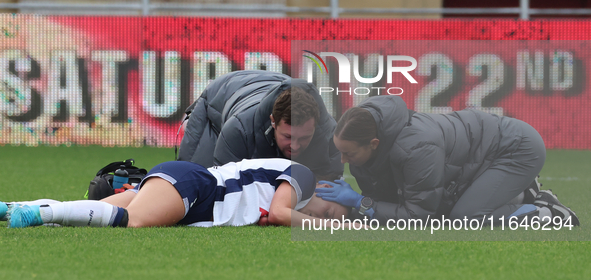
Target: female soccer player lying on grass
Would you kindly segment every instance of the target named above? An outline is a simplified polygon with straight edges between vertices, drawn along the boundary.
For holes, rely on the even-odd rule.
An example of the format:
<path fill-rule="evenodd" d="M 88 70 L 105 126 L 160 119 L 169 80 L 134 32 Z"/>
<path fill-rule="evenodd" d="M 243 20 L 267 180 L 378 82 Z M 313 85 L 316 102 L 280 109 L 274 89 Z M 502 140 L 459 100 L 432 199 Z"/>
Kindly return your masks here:
<path fill-rule="evenodd" d="M 346 208 L 336 203 L 324 201 L 313 194 L 316 184 L 314 175 L 308 168 L 284 159 L 255 159 L 232 163 L 207 169 L 195 163 L 180 161 L 166 162 L 155 166 L 135 189 L 111 196 L 99 201 L 86 200 L 36 205 L 12 203 L 8 208 L 8 226 L 17 228 L 42 225 L 47 222 L 66 226 L 117 227 L 145 227 L 181 225 L 210 226 L 241 226 L 250 224 L 296 226 L 301 225 L 303 219 L 340 219 L 349 212 Z M 5 204 L 0 202 L 0 211 L 7 208 Z"/>

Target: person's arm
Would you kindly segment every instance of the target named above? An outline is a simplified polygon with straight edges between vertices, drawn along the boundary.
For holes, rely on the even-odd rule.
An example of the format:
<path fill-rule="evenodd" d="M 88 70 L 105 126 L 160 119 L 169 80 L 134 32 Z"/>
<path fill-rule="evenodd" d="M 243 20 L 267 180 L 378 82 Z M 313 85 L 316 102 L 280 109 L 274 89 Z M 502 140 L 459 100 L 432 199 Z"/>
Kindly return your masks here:
<path fill-rule="evenodd" d="M 409 153 L 406 161 L 403 165 L 403 174 L 405 179 L 401 191 L 402 203 L 396 203 L 380 202 L 378 198 L 372 198 L 378 202 L 373 208 L 374 212 L 372 218 L 377 219 L 381 222 L 385 222 L 389 219 L 421 219 L 425 220 L 429 215 L 433 216 L 436 213 L 442 199 L 443 187 L 442 183 L 444 174 L 445 158 L 445 153 L 443 149 L 433 144 L 423 144 L 423 147 L 417 147 Z"/>
<path fill-rule="evenodd" d="M 321 224 L 325 221 L 323 219 L 315 218 L 304 214 L 295 210 L 294 209 L 297 203 L 297 196 L 295 190 L 287 181 L 283 181 L 277 189 L 271 202 L 268 218 L 268 224 L 274 225 L 291 226 L 301 226 L 304 219 L 311 221 L 316 220 L 316 224 Z"/>
<path fill-rule="evenodd" d="M 195 152 L 203 134 L 203 131 L 206 126 L 207 116 L 207 112 L 206 99 L 203 97 L 199 97 L 187 110 L 194 111 L 189 115 L 189 119 L 184 124 L 184 134 L 179 148 L 177 160 L 184 161 L 192 161 L 195 154 Z"/>
<path fill-rule="evenodd" d="M 231 162 L 237 162 L 241 160 L 250 158 L 249 150 L 247 143 L 247 136 L 242 124 L 239 119 L 233 116 L 229 119 L 226 122 L 223 126 L 216 144 L 214 151 L 214 164 L 221 165 Z"/>

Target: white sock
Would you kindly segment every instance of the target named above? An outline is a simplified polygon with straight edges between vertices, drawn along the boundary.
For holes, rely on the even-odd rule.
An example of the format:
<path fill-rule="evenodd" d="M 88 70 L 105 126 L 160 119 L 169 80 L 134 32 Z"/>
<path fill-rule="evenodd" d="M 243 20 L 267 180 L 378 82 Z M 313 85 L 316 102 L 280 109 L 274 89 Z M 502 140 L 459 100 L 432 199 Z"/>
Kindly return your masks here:
<path fill-rule="evenodd" d="M 79 226 L 104 227 L 112 225 L 119 210 L 119 208 L 105 202 L 89 200 L 82 200 L 78 201 L 62 202 L 40 207 L 41 217 L 44 223 L 55 223 L 66 226 Z"/>
<path fill-rule="evenodd" d="M 52 204 L 59 203 L 61 202 L 56 200 L 50 199 L 38 199 L 40 200 L 29 201 L 13 202 L 9 202 L 12 204 L 17 203 L 15 204 L 28 205 L 47 205 Z"/>

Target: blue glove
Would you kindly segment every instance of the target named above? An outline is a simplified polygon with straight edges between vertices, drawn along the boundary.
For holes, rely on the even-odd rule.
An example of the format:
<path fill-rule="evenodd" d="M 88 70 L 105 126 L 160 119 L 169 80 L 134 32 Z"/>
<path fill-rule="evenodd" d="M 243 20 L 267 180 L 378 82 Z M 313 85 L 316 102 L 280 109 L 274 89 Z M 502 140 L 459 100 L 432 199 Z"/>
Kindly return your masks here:
<path fill-rule="evenodd" d="M 345 206 L 359 208 L 363 196 L 352 189 L 350 185 L 344 181 L 340 180 L 335 180 L 334 182 L 322 181 L 317 182 L 320 184 L 327 184 L 333 187 L 331 188 L 316 188 L 315 192 L 316 192 L 318 197 L 322 198 L 323 200 L 335 202 Z"/>

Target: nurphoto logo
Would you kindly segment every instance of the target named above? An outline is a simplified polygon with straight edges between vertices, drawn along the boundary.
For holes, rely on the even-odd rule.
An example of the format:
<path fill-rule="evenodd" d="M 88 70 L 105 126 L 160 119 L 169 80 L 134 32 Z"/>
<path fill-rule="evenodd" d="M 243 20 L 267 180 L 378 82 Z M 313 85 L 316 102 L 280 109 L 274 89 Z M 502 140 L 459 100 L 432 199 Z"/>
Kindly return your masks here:
<path fill-rule="evenodd" d="M 338 67 L 338 84 L 351 84 L 351 70 L 353 70 L 353 75 L 358 84 L 366 84 L 371 85 L 376 83 L 382 79 L 384 74 L 384 55 L 378 55 L 377 60 L 377 74 L 373 77 L 364 77 L 360 75 L 359 64 L 359 55 L 352 54 L 353 62 L 352 68 L 349 58 L 343 54 L 335 52 L 321 52 L 318 54 L 308 50 L 302 50 L 306 53 L 303 56 L 309 59 L 306 68 L 307 81 L 313 83 L 313 67 L 315 63 L 321 73 L 325 72 L 329 74 L 328 68 L 323 57 L 332 57 L 336 59 Z M 409 72 L 414 70 L 417 66 L 417 60 L 411 56 L 399 55 L 386 55 L 386 72 L 387 84 L 391 84 L 394 73 L 400 73 L 412 84 L 418 83 Z M 320 94 L 333 92 L 337 94 L 345 93 L 359 95 L 368 95 L 372 90 L 376 90 L 378 95 L 384 94 L 393 95 L 400 95 L 404 92 L 402 88 L 398 87 L 383 87 L 377 86 L 355 87 L 350 86 L 346 89 L 341 90 L 337 87 L 326 86 L 322 86 L 318 88 Z M 410 66 L 394 66 L 397 61 L 410 62 Z"/>

